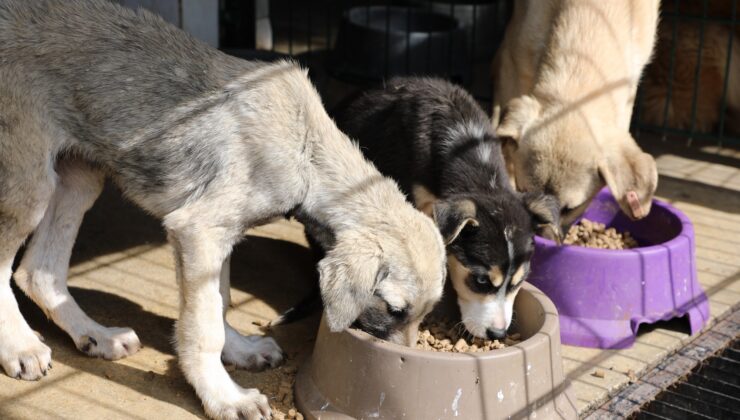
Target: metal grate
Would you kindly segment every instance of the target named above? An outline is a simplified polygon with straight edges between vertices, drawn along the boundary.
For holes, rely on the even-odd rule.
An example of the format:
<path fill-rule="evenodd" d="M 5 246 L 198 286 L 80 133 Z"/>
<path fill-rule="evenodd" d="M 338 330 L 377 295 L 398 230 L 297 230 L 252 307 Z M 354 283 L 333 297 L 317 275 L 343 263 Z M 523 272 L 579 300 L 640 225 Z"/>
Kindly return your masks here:
<path fill-rule="evenodd" d="M 657 395 L 655 399 L 643 407 L 632 418 L 639 419 L 740 419 L 740 340 L 736 339 L 731 345 L 719 354 L 708 359 L 695 368 L 688 376 Z"/>

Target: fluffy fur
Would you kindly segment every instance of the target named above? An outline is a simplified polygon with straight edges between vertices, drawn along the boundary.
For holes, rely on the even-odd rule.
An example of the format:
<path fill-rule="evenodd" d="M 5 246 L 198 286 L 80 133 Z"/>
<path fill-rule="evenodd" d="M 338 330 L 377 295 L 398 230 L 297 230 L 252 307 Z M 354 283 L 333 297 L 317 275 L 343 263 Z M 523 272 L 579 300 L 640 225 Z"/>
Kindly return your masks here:
<path fill-rule="evenodd" d="M 543 191 L 556 195 L 562 207 L 562 220 L 567 225 L 583 212 L 594 195 L 606 184 L 626 214 L 636 219 L 648 214 L 657 184 L 657 171 L 653 157 L 642 152 L 628 131 L 636 89 L 644 66 L 650 60 L 658 18 L 659 0 L 602 1 L 594 0 L 524 0 L 515 2 L 514 14 L 494 63 L 494 122 L 498 134 L 504 141 L 504 150 L 510 172 L 518 188 L 527 191 Z"/>
<path fill-rule="evenodd" d="M 339 106 L 336 116 L 339 128 L 358 141 L 365 156 L 374 162 L 382 173 L 395 179 L 416 206 L 435 220 L 447 244 L 448 266 L 452 283 L 457 293 L 463 321 L 469 332 L 480 337 L 502 338 L 511 321 L 511 304 L 526 275 L 533 250 L 533 235 L 538 228 L 551 233 L 559 232 L 558 207 L 553 198 L 539 194 L 519 194 L 510 187 L 498 139 L 494 136 L 489 119 L 469 93 L 439 78 L 393 78 L 381 89 L 370 90 Z"/>
<path fill-rule="evenodd" d="M 270 417 L 269 401 L 255 389 L 243 389 L 230 379 L 221 359 L 252 369 L 278 364 L 283 356 L 273 339 L 242 336 L 222 319 L 228 302 L 228 256 L 246 229 L 293 212 L 329 228 L 336 239 L 319 266 L 328 326 L 335 332 L 377 312 L 402 314 L 388 329 L 388 338 L 401 342 L 412 340 L 418 323 L 441 296 L 445 273 L 443 243 L 434 223 L 407 203 L 394 182 L 382 176 L 332 122 L 304 71 L 290 61 L 271 64 L 244 61 L 222 55 L 147 12 L 134 12 L 101 0 L 43 1 L 0 0 L 0 165 L 0 329 L 0 362 L 8 375 L 34 380 L 46 373 L 51 353 L 23 320 L 9 285 L 13 258 L 26 236 L 36 231 L 15 278 L 18 284 L 86 353 L 115 359 L 136 351 L 140 343 L 132 330 L 104 328 L 85 316 L 65 288 L 70 251 L 83 214 L 97 197 L 103 176 L 110 176 L 132 201 L 161 219 L 174 249 L 181 300 L 175 338 L 180 366 L 211 417 L 225 419 Z"/>

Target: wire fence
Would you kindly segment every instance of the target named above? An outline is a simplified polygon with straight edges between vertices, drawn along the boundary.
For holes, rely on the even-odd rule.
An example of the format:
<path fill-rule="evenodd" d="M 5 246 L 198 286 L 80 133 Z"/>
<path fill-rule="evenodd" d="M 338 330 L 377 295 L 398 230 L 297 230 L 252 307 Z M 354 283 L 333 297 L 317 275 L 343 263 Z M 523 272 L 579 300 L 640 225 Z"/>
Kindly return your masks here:
<path fill-rule="evenodd" d="M 467 88 L 485 105 L 491 104 L 491 61 L 501 41 L 513 7 L 513 0 L 253 0 L 252 5 L 257 12 L 249 17 L 256 24 L 250 28 L 240 21 L 237 32 L 252 31 L 256 48 L 296 57 L 312 68 L 319 67 L 334 78 L 358 85 L 372 84 L 397 75 L 432 75 L 447 78 Z M 663 0 L 654 59 L 646 69 L 636 98 L 632 124 L 633 130 L 638 137 L 644 132 L 655 133 L 672 141 L 707 141 L 715 145 L 740 144 L 740 26 L 738 22 L 738 0 Z M 221 0 L 222 13 L 243 14 L 243 0 Z"/>
<path fill-rule="evenodd" d="M 705 140 L 720 146 L 727 143 L 740 144 L 740 49 L 740 27 L 738 23 L 738 0 L 664 0 L 653 62 L 646 68 L 639 91 L 633 116 L 633 128 L 638 132 L 644 130 L 658 133 L 664 137 L 677 136 L 687 139 L 689 143 L 693 140 Z"/>

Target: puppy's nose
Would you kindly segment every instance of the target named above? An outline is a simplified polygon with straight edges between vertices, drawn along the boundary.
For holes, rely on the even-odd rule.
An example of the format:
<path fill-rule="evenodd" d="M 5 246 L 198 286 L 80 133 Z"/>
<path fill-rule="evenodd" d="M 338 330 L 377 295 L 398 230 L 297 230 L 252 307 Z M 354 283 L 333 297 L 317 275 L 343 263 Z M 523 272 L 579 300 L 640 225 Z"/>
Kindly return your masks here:
<path fill-rule="evenodd" d="M 640 203 L 639 197 L 635 191 L 629 190 L 626 195 L 627 203 L 631 211 L 631 215 L 634 220 L 638 220 L 646 216 L 646 215 Z"/>
<path fill-rule="evenodd" d="M 498 340 L 502 339 L 506 337 L 506 330 L 502 329 L 494 328 L 490 328 L 486 330 L 486 334 L 489 340 Z"/>

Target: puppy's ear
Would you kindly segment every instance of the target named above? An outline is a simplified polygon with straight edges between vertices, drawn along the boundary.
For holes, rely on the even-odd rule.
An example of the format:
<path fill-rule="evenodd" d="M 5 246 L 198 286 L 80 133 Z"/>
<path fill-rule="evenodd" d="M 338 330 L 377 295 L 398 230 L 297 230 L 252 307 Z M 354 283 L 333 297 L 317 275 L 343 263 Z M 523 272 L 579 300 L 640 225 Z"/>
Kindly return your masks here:
<path fill-rule="evenodd" d="M 516 144 L 521 138 L 524 132 L 540 114 L 541 110 L 541 105 L 536 99 L 527 95 L 510 100 L 502 110 L 502 115 L 500 124 L 496 129 L 496 134 L 501 140 L 506 145 Z"/>
<path fill-rule="evenodd" d="M 475 217 L 476 213 L 476 206 L 471 200 L 465 199 L 452 201 L 438 201 L 434 202 L 432 209 L 433 218 L 439 229 L 446 245 L 452 243 L 457 237 L 466 225 L 478 226 L 479 224 Z"/>
<path fill-rule="evenodd" d="M 318 269 L 320 277 L 319 282 L 327 324 L 332 332 L 339 332 L 349 327 L 369 305 L 377 285 L 388 273 L 381 265 L 380 252 L 368 252 L 364 247 L 365 243 L 358 241 L 337 241 L 337 243 L 318 264 Z"/>
<path fill-rule="evenodd" d="M 532 217 L 533 222 L 537 234 L 561 244 L 563 235 L 560 224 L 560 206 L 557 199 L 551 195 L 539 193 L 524 193 L 523 200 Z"/>
<path fill-rule="evenodd" d="M 635 143 L 631 136 L 627 135 L 628 139 L 621 142 L 620 146 L 606 151 L 607 155 L 598 163 L 599 173 L 616 199 L 624 213 L 633 219 L 641 219 L 649 214 L 653 196 L 657 187 L 658 177 L 656 163 L 652 156 L 643 152 Z"/>

